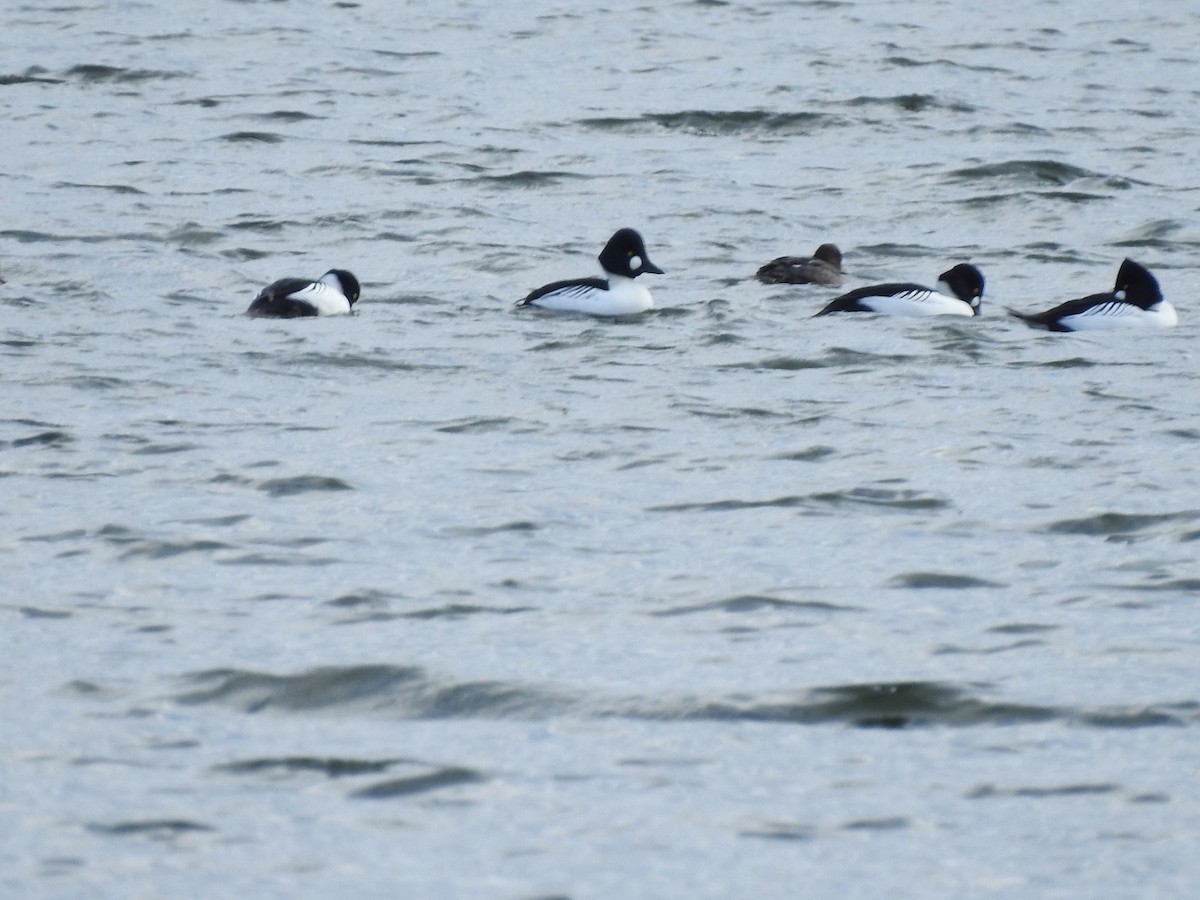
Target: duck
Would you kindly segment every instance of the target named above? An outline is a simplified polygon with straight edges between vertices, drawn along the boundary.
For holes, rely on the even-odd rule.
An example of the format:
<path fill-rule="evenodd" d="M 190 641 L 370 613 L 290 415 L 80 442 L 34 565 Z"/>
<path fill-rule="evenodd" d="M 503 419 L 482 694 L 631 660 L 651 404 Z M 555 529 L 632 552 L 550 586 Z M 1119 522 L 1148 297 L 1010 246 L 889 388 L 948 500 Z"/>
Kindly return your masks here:
<path fill-rule="evenodd" d="M 978 315 L 984 288 L 984 278 L 979 269 L 969 263 L 960 263 L 940 274 L 935 289 L 912 283 L 888 283 L 855 289 L 830 301 L 816 316 L 850 312 L 872 312 L 890 315 L 911 316 L 951 315 L 968 316 Z"/>
<path fill-rule="evenodd" d="M 517 307 L 534 307 L 550 310 L 579 312 L 603 316 L 617 316 L 637 314 L 653 308 L 653 298 L 649 290 L 635 282 L 636 277 L 646 273 L 664 274 L 663 270 L 650 261 L 641 235 L 636 229 L 625 227 L 614 233 L 598 256 L 599 263 L 605 274 L 604 278 L 593 277 L 553 282 L 533 290 L 518 303 Z"/>
<path fill-rule="evenodd" d="M 1069 332 L 1085 330 L 1174 327 L 1179 319 L 1172 304 L 1163 297 L 1157 280 L 1146 267 L 1127 257 L 1120 266 L 1112 291 L 1073 299 L 1040 313 L 1024 313 L 1008 308 L 1009 314 L 1025 322 L 1031 327 L 1057 332 Z"/>
<path fill-rule="evenodd" d="M 822 243 L 810 257 L 779 257 L 759 268 L 755 277 L 761 282 L 767 284 L 817 284 L 831 286 L 840 286 L 843 280 L 842 253 L 836 245 L 831 243 Z"/>
<path fill-rule="evenodd" d="M 359 299 L 361 287 L 357 279 L 351 272 L 344 269 L 331 269 L 316 280 L 300 278 L 286 278 L 275 281 L 263 289 L 252 302 L 247 311 L 248 316 L 285 318 L 334 315 L 349 313 L 353 305 Z"/>

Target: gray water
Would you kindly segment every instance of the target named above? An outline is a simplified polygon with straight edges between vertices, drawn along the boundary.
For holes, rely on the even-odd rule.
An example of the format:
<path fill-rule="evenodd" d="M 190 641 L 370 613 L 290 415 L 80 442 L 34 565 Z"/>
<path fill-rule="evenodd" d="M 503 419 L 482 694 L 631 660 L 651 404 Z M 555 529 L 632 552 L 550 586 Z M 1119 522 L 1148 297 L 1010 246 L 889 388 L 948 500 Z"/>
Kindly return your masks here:
<path fill-rule="evenodd" d="M 0 894 L 7 897 L 1182 897 L 1200 881 L 1198 630 L 1200 229 L 1200 12 L 1193 3 L 939 2 L 410 3 L 10 4 L 0 76 L 4 396 L 0 424 L 4 591 L 0 667 Z M 832 292 L 754 282 L 760 263 L 829 240 L 844 248 L 850 283 L 932 279 L 951 263 L 970 259 L 988 276 L 983 317 L 971 321 L 810 318 Z M 512 304 L 542 282 L 596 273 L 595 255 L 615 227 L 637 226 L 666 276 L 647 278 L 659 309 L 626 322 L 520 313 Z M 1090 336 L 1039 334 L 1003 314 L 1107 289 L 1125 255 L 1148 264 L 1181 314 L 1173 332 Z M 262 284 L 349 267 L 365 286 L 353 316 L 264 322 L 241 315 Z"/>

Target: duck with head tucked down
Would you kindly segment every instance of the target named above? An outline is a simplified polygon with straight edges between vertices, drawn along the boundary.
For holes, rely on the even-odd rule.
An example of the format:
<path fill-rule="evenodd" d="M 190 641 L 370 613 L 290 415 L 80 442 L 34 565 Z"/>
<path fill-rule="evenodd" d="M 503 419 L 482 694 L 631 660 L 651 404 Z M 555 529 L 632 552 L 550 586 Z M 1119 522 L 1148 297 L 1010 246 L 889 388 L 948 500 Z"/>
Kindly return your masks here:
<path fill-rule="evenodd" d="M 345 269 L 331 269 L 318 279 L 286 278 L 278 280 L 265 287 L 252 302 L 246 313 L 251 316 L 286 318 L 335 315 L 349 313 L 353 304 L 359 299 L 360 286 L 356 277 Z"/>

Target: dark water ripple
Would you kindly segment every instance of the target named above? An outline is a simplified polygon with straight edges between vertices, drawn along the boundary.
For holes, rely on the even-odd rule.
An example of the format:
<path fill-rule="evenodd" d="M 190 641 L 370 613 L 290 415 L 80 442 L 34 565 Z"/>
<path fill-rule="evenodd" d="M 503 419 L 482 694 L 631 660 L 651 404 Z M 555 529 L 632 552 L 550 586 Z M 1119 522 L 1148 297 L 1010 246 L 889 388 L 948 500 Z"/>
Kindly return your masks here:
<path fill-rule="evenodd" d="M 261 144 L 279 144 L 287 140 L 286 136 L 272 132 L 254 131 L 239 131 L 220 135 L 217 139 L 225 142 L 234 143 Z"/>
<path fill-rule="evenodd" d="M 440 683 L 417 667 L 377 666 L 323 667 L 291 676 L 279 676 L 242 670 L 215 670 L 196 674 L 188 679 L 199 686 L 177 696 L 178 702 L 191 705 L 216 703 L 255 713 L 267 710 L 300 711 L 365 708 L 413 718 L 491 717 L 521 715 L 545 716 L 551 714 L 561 703 L 552 695 L 495 682 Z"/>
<path fill-rule="evenodd" d="M 1102 365 L 1099 361 L 1082 357 L 1072 357 L 1066 358 L 1036 361 L 1014 361 L 1008 365 L 1016 368 L 1076 369 L 1087 369 Z"/>
<path fill-rule="evenodd" d="M 939 511 L 953 508 L 953 503 L 947 500 L 929 495 L 921 491 L 872 488 L 859 487 L 846 491 L 824 492 L 811 495 L 813 500 L 823 505 L 836 507 L 855 506 L 864 506 L 901 511 Z"/>
<path fill-rule="evenodd" d="M 977 109 L 973 106 L 959 101 L 947 101 L 930 94 L 906 94 L 889 96 L 859 96 L 844 102 L 850 108 L 861 107 L 873 107 L 877 106 L 892 107 L 907 112 L 923 112 L 929 110 L 943 110 L 956 113 L 972 113 Z"/>
<path fill-rule="evenodd" d="M 399 618 L 422 620 L 461 619 L 472 616 L 485 615 L 507 616 L 537 611 L 535 607 L 527 606 L 502 607 L 484 606 L 460 603 L 453 603 L 442 606 L 420 609 L 398 614 Z"/>
<path fill-rule="evenodd" d="M 362 713 L 417 719 L 543 719 L 577 715 L 661 721 L 739 721 L 802 725 L 843 724 L 859 728 L 899 728 L 1010 726 L 1056 721 L 1085 727 L 1113 729 L 1200 725 L 1200 702 L 1098 708 L 1049 706 L 987 699 L 978 689 L 939 682 L 906 682 L 851 684 L 812 688 L 786 700 L 629 698 L 620 700 L 566 694 L 496 682 L 450 682 L 435 678 L 419 667 L 352 666 L 324 667 L 292 675 L 274 675 L 244 670 L 212 670 L 187 677 L 194 686 L 174 697 L 183 705 L 221 705 L 252 714 L 268 711 Z M 944 650 L 948 653 L 1001 653 L 1013 646 L 982 651 Z"/>
<path fill-rule="evenodd" d="M 72 67 L 63 74 L 65 79 L 73 79 L 86 83 L 103 83 L 138 84 L 143 82 L 169 80 L 192 77 L 191 73 L 179 71 L 169 71 L 133 69 L 101 64 L 80 64 Z"/>
<path fill-rule="evenodd" d="M 725 364 L 724 368 L 737 369 L 791 371 L 801 371 L 809 369 L 854 367 L 865 365 L 868 361 L 881 363 L 902 364 L 911 361 L 912 357 L 899 355 L 888 355 L 884 358 L 868 353 L 840 348 L 830 348 L 823 357 L 818 359 L 792 356 L 775 357 L 749 362 Z"/>
<path fill-rule="evenodd" d="M 538 530 L 542 527 L 539 523 L 521 520 L 490 526 L 452 526 L 443 530 L 443 534 L 448 537 L 483 537 L 511 532 L 530 533 Z"/>
<path fill-rule="evenodd" d="M 821 129 L 849 123 L 847 119 L 833 114 L 814 112 L 779 113 L 762 110 L 736 110 L 730 111 L 686 110 L 672 113 L 650 113 L 635 117 L 600 117 L 577 120 L 574 124 L 586 130 L 613 132 L 634 135 L 658 130 L 675 131 L 702 136 L 725 136 L 760 134 L 785 136 L 809 134 Z"/>
<path fill-rule="evenodd" d="M 1144 514 L 1133 514 L 1113 512 L 1105 512 L 1078 519 L 1069 519 L 1052 522 L 1043 529 L 1048 534 L 1058 534 L 1113 537 L 1124 537 L 1139 532 L 1165 525 L 1193 522 L 1200 517 L 1200 511 L 1190 510 L 1168 513 Z"/>
<path fill-rule="evenodd" d="M 687 718 L 703 719 L 760 721 L 808 725 L 842 723 L 865 728 L 901 728 L 937 725 L 975 726 L 986 725 L 1011 725 L 1045 721 L 1061 716 L 1057 711 L 1039 706 L 987 701 L 964 689 L 933 682 L 904 682 L 885 684 L 844 685 L 813 689 L 799 699 L 789 702 L 731 703 L 727 701 L 699 702 L 692 708 L 675 712 Z"/>
<path fill-rule="evenodd" d="M 808 495 L 792 495 L 762 500 L 743 500 L 733 499 L 691 503 L 669 504 L 646 508 L 650 512 L 724 512 L 775 507 L 782 508 L 800 508 L 815 512 L 821 512 L 829 509 L 861 506 L 905 512 L 937 511 L 952 508 L 950 501 L 930 496 L 920 491 L 870 488 L 855 488 L 849 490 L 817 493 Z"/>
<path fill-rule="evenodd" d="M 309 475 L 302 475 L 284 478 L 267 479 L 258 484 L 258 489 L 269 496 L 279 498 L 315 492 L 337 492 L 354 490 L 353 486 L 339 478 L 329 476 Z"/>
<path fill-rule="evenodd" d="M 385 609 L 389 607 L 393 600 L 403 599 L 402 595 L 378 590 L 360 590 L 340 595 L 332 600 L 326 601 L 327 605 L 337 608 L 348 609 Z"/>
<path fill-rule="evenodd" d="M 414 667 L 357 666 L 345 668 L 322 668 L 292 676 L 276 676 L 240 670 L 213 670 L 192 675 L 189 680 L 203 686 L 181 694 L 177 699 L 184 704 L 218 703 L 235 706 L 247 712 L 258 712 L 270 708 L 290 710 L 307 710 L 352 704 L 363 699 L 369 700 L 388 693 L 394 688 L 419 682 L 423 676 L 422 670 Z"/>
<path fill-rule="evenodd" d="M 762 595 L 741 595 L 721 600 L 691 605 L 679 606 L 657 611 L 651 614 L 658 617 L 669 617 L 718 612 L 735 614 L 756 613 L 764 610 L 798 614 L 816 612 L 820 613 L 851 612 L 862 611 L 855 607 L 839 605 L 820 601 L 796 601 Z"/>
<path fill-rule="evenodd" d="M 109 232 L 90 234 L 63 234 L 27 229 L 0 230 L 0 237 L 12 238 L 22 243 L 71 243 L 94 244 L 111 242 L 116 243 L 131 240 L 156 242 L 161 239 L 151 234 L 116 234 Z M 75 282 L 60 282 L 61 292 L 74 294 L 81 285 Z"/>
<path fill-rule="evenodd" d="M 469 768 L 455 766 L 439 768 L 435 771 L 425 774 L 385 780 L 353 792 L 351 796 L 363 799 L 392 799 L 398 797 L 406 797 L 446 788 L 482 782 L 488 780 L 483 773 Z"/>
<path fill-rule="evenodd" d="M 564 181 L 576 179 L 585 179 L 592 177 L 582 173 L 567 171 L 534 171 L 527 170 L 502 174 L 487 174 L 479 175 L 467 180 L 481 184 L 486 187 L 493 187 L 505 189 L 536 189 L 554 186 Z"/>
<path fill-rule="evenodd" d="M 222 542 L 210 540 L 194 540 L 190 541 L 140 541 L 138 545 L 121 554 L 119 558 L 126 561 L 137 559 L 158 560 L 171 558 L 190 553 L 206 553 L 220 550 L 231 549 L 231 545 Z"/>
<path fill-rule="evenodd" d="M 292 757 L 247 759 L 215 766 L 214 772 L 237 775 L 278 774 L 282 775 L 315 773 L 331 778 L 336 778 L 383 773 L 397 765 L 411 761 L 401 759 L 367 760 L 297 756 Z"/>
<path fill-rule="evenodd" d="M 225 231 L 205 227 L 193 221 L 187 221 L 171 229 L 165 236 L 165 240 L 169 243 L 186 248 L 202 247 L 220 242 L 226 239 Z"/>
<path fill-rule="evenodd" d="M 51 77 L 41 74 L 47 70 L 37 67 L 32 67 L 23 74 L 19 75 L 0 75 L 0 86 L 28 84 L 63 84 L 63 79 Z"/>
<path fill-rule="evenodd" d="M 96 835 L 110 837 L 135 837 L 156 840 L 171 840 L 192 833 L 217 832 L 217 828 L 206 824 L 184 819 L 153 819 L 149 820 L 136 820 L 107 823 L 91 823 L 87 829 Z"/>
<path fill-rule="evenodd" d="M 1135 183 L 1129 179 L 1103 175 L 1083 168 L 1056 160 L 1034 159 L 1009 161 L 966 167 L 950 171 L 946 177 L 950 180 L 975 181 L 1011 181 L 1039 185 L 1047 183 L 1062 187 L 1081 180 L 1097 180 L 1112 189 L 1128 189 Z"/>
<path fill-rule="evenodd" d="M 737 511 L 775 507 L 784 508 L 804 507 L 811 508 L 812 504 L 807 496 L 792 495 L 758 501 L 730 500 L 660 505 L 646 508 L 648 512 L 722 512 Z"/>
<path fill-rule="evenodd" d="M 960 590 L 978 588 L 1001 588 L 1007 585 L 967 575 L 936 572 L 913 572 L 898 575 L 889 580 L 888 586 L 913 589 L 939 589 Z"/>
<path fill-rule="evenodd" d="M 144 196 L 146 192 L 132 185 L 116 184 L 96 184 L 67 182 L 63 181 L 54 185 L 55 188 L 66 188 L 108 191 L 117 194 L 122 194 L 140 196 Z"/>
<path fill-rule="evenodd" d="M 70 618 L 73 614 L 69 612 L 58 610 L 51 610 L 36 608 L 23 605 L 20 609 L 20 613 L 27 618 L 40 619 L 63 619 Z"/>
<path fill-rule="evenodd" d="M 993 785 L 983 785 L 973 790 L 967 795 L 969 799 L 990 799 L 1004 797 L 1014 797 L 1040 799 L 1045 798 L 1114 794 L 1121 790 L 1118 784 L 1098 783 L 1092 784 L 1084 783 L 1057 786 L 1039 787 L 999 788 Z"/>
<path fill-rule="evenodd" d="M 463 603 L 452 603 L 437 607 L 424 608 L 406 612 L 390 612 L 378 609 L 336 620 L 335 624 L 342 626 L 368 625 L 400 620 L 443 621 L 461 621 L 477 616 L 507 616 L 539 612 L 538 608 L 530 606 L 504 607 L 494 607 Z"/>
<path fill-rule="evenodd" d="M 758 721 L 810 725 L 840 723 L 862 728 L 901 728 L 943 726 L 969 727 L 976 726 L 1018 725 L 1055 721 L 1100 728 L 1136 728 L 1200 724 L 1200 703 L 1169 704 L 1161 708 L 1139 707 L 1094 710 L 1084 709 L 1064 709 L 1030 704 L 988 701 L 967 690 L 940 683 L 914 682 L 907 683 L 848 685 L 814 689 L 801 701 L 774 703 L 700 702 L 691 707 L 663 711 L 660 715 L 670 718 Z"/>
<path fill-rule="evenodd" d="M 1181 593 L 1195 593 L 1200 592 L 1200 578 L 1173 578 L 1162 580 L 1149 580 L 1135 584 L 1123 585 L 1117 585 L 1118 588 L 1131 591 L 1146 592 Z M 1194 540 L 1200 538 L 1200 535 L 1193 536 L 1189 535 L 1182 540 Z"/>
<path fill-rule="evenodd" d="M 815 826 L 798 823 L 768 822 L 758 827 L 743 830 L 739 832 L 739 837 L 777 841 L 798 842 L 807 842 L 815 839 L 819 833 Z"/>
<path fill-rule="evenodd" d="M 61 448 L 77 442 L 75 438 L 68 432 L 59 430 L 50 430 L 0 443 L 0 447 L 5 446 L 14 448 L 33 447 L 46 447 Z"/>
<path fill-rule="evenodd" d="M 1027 639 L 994 646 L 978 647 L 966 647 L 955 645 L 940 646 L 933 650 L 934 655 L 949 655 L 984 656 L 999 654 L 1045 646 L 1046 642 L 1038 640 Z"/>
<path fill-rule="evenodd" d="M 297 110 L 276 110 L 270 112 L 262 113 L 246 114 L 245 118 L 271 122 L 276 121 L 288 123 L 292 123 L 323 120 L 328 117 Z"/>

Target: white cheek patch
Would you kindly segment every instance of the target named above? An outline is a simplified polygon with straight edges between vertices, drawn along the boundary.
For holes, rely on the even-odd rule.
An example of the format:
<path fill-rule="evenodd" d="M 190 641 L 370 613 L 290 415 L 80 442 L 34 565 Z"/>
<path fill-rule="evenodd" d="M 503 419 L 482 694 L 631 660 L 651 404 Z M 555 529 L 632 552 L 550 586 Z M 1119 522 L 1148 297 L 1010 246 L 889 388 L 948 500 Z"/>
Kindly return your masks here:
<path fill-rule="evenodd" d="M 1126 292 L 1123 290 L 1119 290 L 1114 293 L 1114 298 L 1119 301 L 1124 301 L 1126 298 Z"/>
<path fill-rule="evenodd" d="M 636 270 L 642 268 L 642 261 L 640 257 L 636 255 L 634 255 L 629 258 L 629 268 L 632 270 Z"/>

